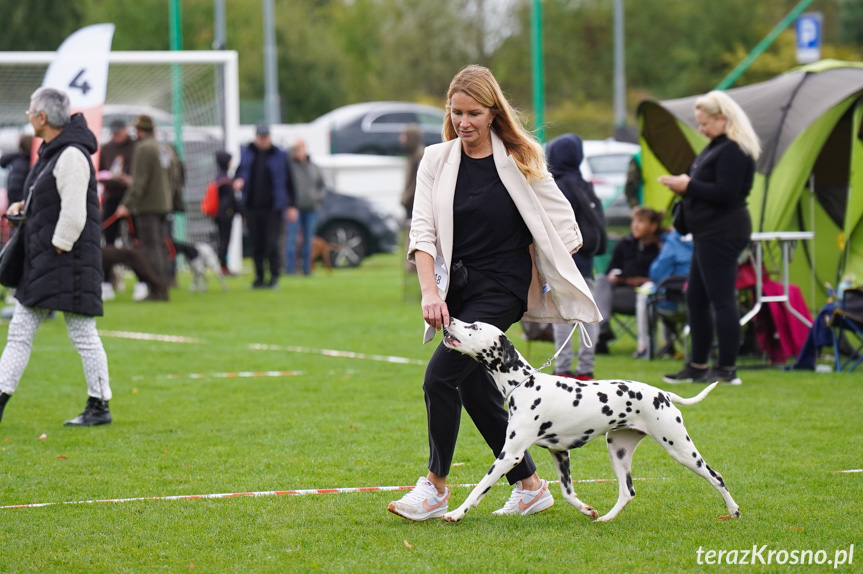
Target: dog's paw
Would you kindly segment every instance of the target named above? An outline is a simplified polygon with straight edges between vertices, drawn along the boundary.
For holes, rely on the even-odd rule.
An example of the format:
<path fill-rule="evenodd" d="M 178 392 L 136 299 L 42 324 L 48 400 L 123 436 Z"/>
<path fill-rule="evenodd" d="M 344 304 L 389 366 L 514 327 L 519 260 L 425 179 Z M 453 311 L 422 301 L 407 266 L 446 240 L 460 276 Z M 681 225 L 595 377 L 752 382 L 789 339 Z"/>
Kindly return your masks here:
<path fill-rule="evenodd" d="M 441 519 L 446 522 L 458 522 L 463 518 L 464 514 L 459 512 L 457 510 L 444 514 Z"/>
<path fill-rule="evenodd" d="M 596 520 L 599 515 L 597 511 L 592 507 L 588 505 L 584 504 L 583 506 L 578 508 L 581 513 L 590 518 Z"/>
<path fill-rule="evenodd" d="M 594 522 L 601 523 L 606 523 L 612 521 L 614 517 L 608 514 L 605 515 L 594 519 Z"/>

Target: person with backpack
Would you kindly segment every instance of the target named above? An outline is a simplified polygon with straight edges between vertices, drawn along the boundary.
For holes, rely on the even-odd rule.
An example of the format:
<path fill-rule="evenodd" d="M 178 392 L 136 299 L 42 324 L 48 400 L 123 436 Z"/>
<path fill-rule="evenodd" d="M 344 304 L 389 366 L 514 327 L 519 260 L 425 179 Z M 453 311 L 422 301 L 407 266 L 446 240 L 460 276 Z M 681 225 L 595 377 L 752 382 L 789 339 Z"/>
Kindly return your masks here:
<path fill-rule="evenodd" d="M 227 265 L 227 256 L 234 216 L 240 212 L 239 203 L 234 192 L 233 181 L 228 175 L 232 158 L 231 154 L 224 150 L 220 150 L 215 153 L 215 158 L 217 166 L 217 174 L 215 179 L 209 183 L 201 207 L 202 212 L 213 219 L 216 224 L 218 233 L 218 255 L 223 275 L 230 275 Z"/>
<path fill-rule="evenodd" d="M 590 290 L 594 292 L 594 256 L 604 254 L 607 249 L 607 236 L 605 228 L 605 218 L 601 202 L 597 197 L 592 184 L 586 181 L 581 174 L 580 165 L 584 158 L 583 144 L 579 136 L 568 133 L 554 139 L 548 143 L 547 150 L 549 169 L 556 183 L 571 204 L 583 239 L 583 244 L 580 250 L 572 255 L 574 262 L 584 277 Z M 573 357 L 572 342 L 578 335 L 574 335 L 561 351 L 555 362 L 554 374 L 585 381 L 594 379 L 595 347 L 580 344 L 577 366 L 574 372 L 571 367 Z M 555 348 L 560 348 L 572 330 L 571 326 L 564 323 L 555 323 L 553 327 Z M 595 343 L 599 337 L 599 323 L 583 323 L 590 340 Z"/>

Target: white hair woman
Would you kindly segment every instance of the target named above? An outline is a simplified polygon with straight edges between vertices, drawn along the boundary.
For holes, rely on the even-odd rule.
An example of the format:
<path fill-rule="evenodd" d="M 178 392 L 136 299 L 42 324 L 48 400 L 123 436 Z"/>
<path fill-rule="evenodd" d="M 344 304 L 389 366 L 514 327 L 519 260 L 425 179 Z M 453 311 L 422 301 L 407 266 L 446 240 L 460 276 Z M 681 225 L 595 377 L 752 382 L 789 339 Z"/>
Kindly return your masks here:
<path fill-rule="evenodd" d="M 759 140 L 746 114 L 735 101 L 723 92 L 713 91 L 695 100 L 695 116 L 701 133 L 711 140 L 693 162 L 689 174 L 663 176 L 658 179 L 682 199 L 687 225 L 693 236 L 693 254 L 687 290 L 687 303 L 692 344 L 691 360 L 678 372 L 662 379 L 669 383 L 718 381 L 738 385 L 742 383 L 735 370 L 740 338 L 739 313 L 736 297 L 737 260 L 750 240 L 752 226 L 747 204 L 747 198 L 753 183 L 755 163 L 760 153 Z M 718 363 L 709 369 L 708 356 L 714 340 L 714 332 L 718 345 Z"/>
<path fill-rule="evenodd" d="M 421 307 L 426 325 L 424 343 L 434 338 L 435 331 L 447 326 L 451 316 L 467 322 L 485 321 L 505 331 L 520 318 L 558 322 L 595 322 L 602 318 L 570 254 L 581 246 L 581 239 L 571 206 L 548 173 L 540 146 L 520 124 L 490 70 L 480 66 L 467 66 L 454 77 L 448 91 L 442 143 L 427 148 L 419 166 L 407 259 L 415 263 L 422 293 Z M 427 473 L 405 497 L 389 504 L 389 511 L 415 522 L 445 515 L 449 493 L 446 484 L 458 434 L 463 405 L 496 457 L 506 439 L 507 413 L 489 374 L 472 358 L 449 350 L 441 343 L 429 361 L 423 386 L 427 411 L 430 454 Z M 534 463 L 526 452 L 522 462 L 507 474 L 509 482 L 516 485 L 507 504 L 495 514 L 531 514 L 549 508 L 554 503 L 546 482 L 537 476 Z"/>

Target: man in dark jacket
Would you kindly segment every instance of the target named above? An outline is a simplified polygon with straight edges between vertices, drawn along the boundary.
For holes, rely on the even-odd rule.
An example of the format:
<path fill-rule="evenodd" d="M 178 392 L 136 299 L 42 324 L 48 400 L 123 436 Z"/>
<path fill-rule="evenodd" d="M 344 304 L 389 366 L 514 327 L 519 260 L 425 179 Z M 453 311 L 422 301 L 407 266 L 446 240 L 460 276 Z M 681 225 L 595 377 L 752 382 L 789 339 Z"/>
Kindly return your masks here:
<path fill-rule="evenodd" d="M 8 169 L 7 186 L 7 196 L 9 204 L 25 199 L 24 188 L 24 183 L 29 172 L 32 144 L 32 135 L 22 134 L 19 139 L 19 147 L 18 151 L 14 153 L 4 154 L 0 160 L 0 168 Z"/>
<path fill-rule="evenodd" d="M 32 342 L 38 328 L 50 311 L 63 311 L 71 340 L 81 356 L 88 388 L 88 399 L 84 413 L 63 423 L 72 426 L 89 426 L 112 423 L 108 402 L 112 395 L 109 383 L 107 357 L 96 329 L 95 316 L 102 316 L 100 222 L 95 172 L 89 156 L 97 150 L 97 141 L 81 113 L 70 117 L 70 100 L 64 92 L 51 88 L 41 88 L 33 94 L 27 114 L 36 135 L 44 140 L 39 152 L 39 158 L 28 176 L 25 188 L 34 190 L 26 212 L 24 269 L 16 292 L 17 304 L 8 330 L 7 343 L 0 358 L 0 418 L 6 404 L 17 387 L 29 360 Z M 18 215 L 25 204 L 20 201 L 9 206 L 8 215 Z"/>
<path fill-rule="evenodd" d="M 280 257 L 278 246 L 283 217 L 288 216 L 288 207 L 293 204 L 292 184 L 288 171 L 286 154 L 283 150 L 272 144 L 269 126 L 260 123 L 256 129 L 256 136 L 254 141 L 242 149 L 240 163 L 235 175 L 234 189 L 242 190 L 243 211 L 251 244 L 256 276 L 252 288 L 276 288 L 278 284 Z M 264 262 L 269 261 L 270 277 L 266 282 L 264 276 Z M 294 220 L 298 215 L 295 210 L 291 210 Z"/>

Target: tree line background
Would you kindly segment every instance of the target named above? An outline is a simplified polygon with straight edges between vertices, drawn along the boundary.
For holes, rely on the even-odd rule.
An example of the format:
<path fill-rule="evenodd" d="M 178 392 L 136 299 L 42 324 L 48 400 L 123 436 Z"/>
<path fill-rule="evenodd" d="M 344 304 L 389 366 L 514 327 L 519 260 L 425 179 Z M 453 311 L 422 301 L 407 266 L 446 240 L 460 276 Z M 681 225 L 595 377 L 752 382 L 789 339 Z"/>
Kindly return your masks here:
<path fill-rule="evenodd" d="M 418 101 L 443 107 L 445 92 L 453 75 L 466 64 L 477 63 L 491 67 L 513 104 L 526 113 L 532 126 L 531 0 L 275 0 L 279 85 L 284 123 L 303 123 L 344 104 L 378 100 Z M 796 4 L 799 0 L 721 0 L 626 0 L 625 5 L 627 106 L 630 126 L 639 100 L 650 97 L 660 99 L 693 95 L 713 89 Z M 613 133 L 613 0 L 543 0 L 543 17 L 547 137 L 572 130 L 589 138 L 607 138 Z M 106 22 L 115 23 L 114 50 L 169 50 L 169 0 L 78 0 L 70 3 L 53 0 L 0 0 L 3 28 L 0 34 L 0 51 L 55 50 L 67 35 L 85 25 Z M 239 52 L 240 86 L 244 124 L 260 119 L 264 89 L 262 7 L 261 0 L 227 0 L 227 48 Z M 824 13 L 822 57 L 859 61 L 863 55 L 863 0 L 816 0 L 806 10 Z M 183 49 L 204 50 L 213 47 L 213 0 L 182 0 Z M 796 66 L 793 26 L 735 83 L 735 87 L 765 80 Z"/>

